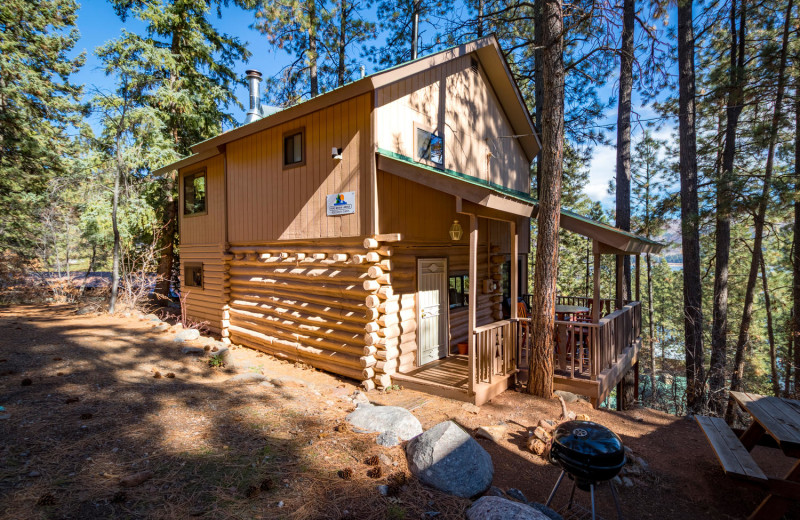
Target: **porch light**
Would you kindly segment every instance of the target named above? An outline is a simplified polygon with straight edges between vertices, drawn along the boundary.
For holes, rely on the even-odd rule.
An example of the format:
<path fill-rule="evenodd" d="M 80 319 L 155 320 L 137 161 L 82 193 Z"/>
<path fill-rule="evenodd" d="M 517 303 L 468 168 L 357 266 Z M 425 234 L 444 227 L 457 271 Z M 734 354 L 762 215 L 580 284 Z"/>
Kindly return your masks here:
<path fill-rule="evenodd" d="M 452 240 L 456 241 L 460 240 L 463 234 L 463 230 L 461 226 L 458 221 L 459 220 L 454 220 L 454 221 L 449 230 L 449 234 Z"/>

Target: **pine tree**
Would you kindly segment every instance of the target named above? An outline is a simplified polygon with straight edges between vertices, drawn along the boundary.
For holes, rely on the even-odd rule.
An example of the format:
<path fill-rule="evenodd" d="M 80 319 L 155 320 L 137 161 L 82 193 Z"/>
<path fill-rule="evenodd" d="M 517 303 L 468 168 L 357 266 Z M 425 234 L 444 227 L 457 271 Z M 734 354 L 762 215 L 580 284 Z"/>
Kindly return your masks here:
<path fill-rule="evenodd" d="M 84 55 L 68 58 L 80 35 L 75 27 L 78 5 L 72 0 L 6 0 L 0 4 L 0 208 L 0 251 L 10 248 L 27 257 L 32 257 L 37 238 L 41 231 L 38 215 L 47 202 L 47 188 L 50 180 L 68 172 L 70 158 L 77 156 L 76 145 L 69 133 L 80 125 L 87 108 L 80 103 L 81 87 L 70 82 L 70 77 L 84 64 Z"/>

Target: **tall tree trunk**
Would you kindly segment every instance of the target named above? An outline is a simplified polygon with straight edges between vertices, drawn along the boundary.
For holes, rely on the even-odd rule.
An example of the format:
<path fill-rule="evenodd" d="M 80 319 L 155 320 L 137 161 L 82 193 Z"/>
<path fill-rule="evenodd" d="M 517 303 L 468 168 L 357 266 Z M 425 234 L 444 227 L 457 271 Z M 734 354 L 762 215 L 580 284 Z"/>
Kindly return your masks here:
<path fill-rule="evenodd" d="M 740 391 L 742 387 L 745 351 L 749 343 L 749 331 L 752 320 L 754 293 L 761 261 L 763 237 L 763 231 L 771 186 L 771 181 L 773 172 L 775 151 L 781 116 L 781 108 L 783 100 L 789 33 L 793 4 L 793 0 L 789 0 L 787 7 L 782 42 L 776 98 L 770 130 L 767 159 L 762 190 L 754 220 L 754 237 L 751 264 L 746 288 L 744 305 L 736 348 L 735 362 L 731 380 L 731 390 Z M 730 398 L 725 416 L 729 423 L 733 420 L 735 408 L 735 402 Z"/>
<path fill-rule="evenodd" d="M 484 6 L 485 0 L 478 0 L 478 9 L 477 32 L 477 37 L 482 39 L 484 32 Z"/>
<path fill-rule="evenodd" d="M 120 237 L 117 214 L 119 200 L 120 180 L 121 172 L 119 167 L 116 168 L 114 179 L 114 186 L 112 196 L 112 212 L 111 216 L 112 220 L 113 237 L 114 241 L 113 245 L 112 266 L 112 283 L 110 300 L 109 305 L 109 313 L 114 315 L 118 295 L 119 285 L 120 255 Z M 117 155 L 120 153 L 118 148 Z"/>
<path fill-rule="evenodd" d="M 167 195 L 165 205 L 161 231 L 162 235 L 160 239 L 159 258 L 157 269 L 157 275 L 155 293 L 164 296 L 168 296 L 170 292 L 175 253 L 175 243 L 178 203 L 173 194 L 177 174 L 173 176 L 166 184 Z"/>
<path fill-rule="evenodd" d="M 528 392 L 546 398 L 552 397 L 555 306 L 561 197 L 564 125 L 564 77 L 562 32 L 563 28 L 562 0 L 544 0 L 542 7 L 542 35 L 545 46 L 542 53 L 542 73 L 545 90 L 549 94 L 543 99 L 542 108 L 542 159 L 540 198 L 537 225 L 537 242 L 532 311 L 532 329 L 539 332 L 532 336 L 528 386 Z"/>
<path fill-rule="evenodd" d="M 687 408 L 689 412 L 699 412 L 703 404 L 704 384 L 704 369 L 702 299 L 700 269 L 699 223 L 695 117 L 696 113 L 695 98 L 694 36 L 693 31 L 692 0 L 683 0 L 678 3 L 679 116 L 680 154 L 681 211 L 682 229 L 685 354 L 687 385 Z"/>
<path fill-rule="evenodd" d="M 780 382 L 777 367 L 777 357 L 774 334 L 773 321 L 770 296 L 764 258 L 762 254 L 760 261 L 760 266 L 763 290 L 765 302 L 765 309 L 767 317 L 767 325 L 771 375 L 773 392 L 773 396 L 780 396 Z"/>
<path fill-rule="evenodd" d="M 317 63 L 318 59 L 317 40 L 318 37 L 317 32 L 319 22 L 318 19 L 316 0 L 308 0 L 309 46 L 307 54 L 309 64 L 310 96 L 315 97 L 319 94 L 318 81 L 318 70 Z"/>
<path fill-rule="evenodd" d="M 656 343 L 655 338 L 654 316 L 653 301 L 651 255 L 647 252 L 646 259 L 646 270 L 648 298 L 648 315 L 649 335 L 648 339 L 650 348 L 650 373 L 652 392 L 652 402 L 657 404 L 658 400 L 656 369 L 655 357 L 656 359 L 655 348 Z"/>
<path fill-rule="evenodd" d="M 542 106 L 544 95 L 544 83 L 542 75 L 543 43 L 543 10 L 541 1 L 536 1 L 533 6 L 534 16 L 534 101 L 535 109 L 534 120 L 536 130 L 541 138 L 542 133 Z M 540 149 L 536 162 L 536 195 L 537 201 L 540 197 L 541 175 L 543 155 Z"/>
<path fill-rule="evenodd" d="M 631 191 L 631 104 L 633 77 L 635 5 L 635 0 L 624 0 L 622 16 L 623 20 L 622 37 L 622 42 L 620 50 L 620 70 L 617 127 L 616 160 L 616 227 L 630 232 L 631 210 L 630 198 Z M 631 263 L 630 256 L 626 255 L 622 258 L 624 282 L 621 286 L 622 294 L 617 294 L 617 299 L 623 301 L 631 299 Z"/>
<path fill-rule="evenodd" d="M 800 194 L 800 157 L 800 118 L 800 74 L 796 76 L 795 96 L 795 180 L 794 222 L 793 237 L 793 252 L 792 256 L 793 274 L 792 280 L 793 286 L 793 305 L 792 328 L 793 340 L 794 396 L 800 395 Z"/>
<path fill-rule="evenodd" d="M 728 282 L 729 274 L 731 207 L 733 199 L 733 172 L 738 121 L 743 107 L 745 33 L 746 29 L 746 2 L 742 2 L 738 32 L 737 35 L 737 7 L 736 0 L 732 0 L 730 15 L 730 50 L 729 91 L 726 114 L 725 141 L 720 176 L 717 184 L 716 229 L 715 243 L 716 251 L 713 303 L 712 347 L 709 379 L 711 408 L 719 415 L 723 413 L 726 402 L 723 390 L 726 380 L 728 321 Z"/>
<path fill-rule="evenodd" d="M 338 66 L 337 68 L 338 84 L 339 88 L 345 84 L 346 68 L 346 45 L 347 15 L 347 0 L 341 0 L 340 7 L 340 24 L 338 48 Z"/>
<path fill-rule="evenodd" d="M 92 252 L 89 264 L 85 273 L 83 281 L 80 290 L 80 295 L 83 296 L 87 284 L 88 278 L 92 271 L 93 271 L 96 258 L 96 253 L 97 247 L 96 243 L 92 243 Z"/>

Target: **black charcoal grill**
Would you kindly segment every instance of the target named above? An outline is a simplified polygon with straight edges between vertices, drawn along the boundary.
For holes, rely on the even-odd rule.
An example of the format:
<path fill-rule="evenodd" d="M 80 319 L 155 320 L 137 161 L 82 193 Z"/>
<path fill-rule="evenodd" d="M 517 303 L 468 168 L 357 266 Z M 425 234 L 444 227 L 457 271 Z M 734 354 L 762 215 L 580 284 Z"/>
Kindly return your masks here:
<path fill-rule="evenodd" d="M 609 482 L 619 473 L 626 461 L 624 447 L 620 438 L 608 428 L 593 422 L 585 421 L 568 421 L 558 426 L 553 435 L 549 459 L 563 468 L 561 474 L 545 505 L 550 505 L 565 475 L 574 481 L 573 488 L 566 509 L 571 509 L 573 502 L 575 487 L 590 492 L 592 513 L 592 519 L 596 519 L 594 495 L 595 487 L 602 482 L 608 482 L 616 506 L 618 518 L 622 517 L 615 489 Z"/>

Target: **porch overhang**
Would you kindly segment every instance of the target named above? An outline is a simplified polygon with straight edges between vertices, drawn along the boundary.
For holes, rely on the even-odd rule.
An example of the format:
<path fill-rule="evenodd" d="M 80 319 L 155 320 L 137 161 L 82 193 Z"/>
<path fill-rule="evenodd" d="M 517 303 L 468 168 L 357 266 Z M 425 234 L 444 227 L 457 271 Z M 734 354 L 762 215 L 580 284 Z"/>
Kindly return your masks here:
<path fill-rule="evenodd" d="M 422 185 L 453 195 L 459 200 L 467 201 L 467 205 L 473 204 L 485 209 L 487 216 L 495 212 L 498 219 L 509 220 L 514 217 L 530 217 L 537 202 L 529 194 L 451 170 L 434 168 L 417 162 L 408 157 L 379 148 L 376 156 L 378 169 Z M 511 218 L 502 218 L 503 213 Z"/>
<path fill-rule="evenodd" d="M 664 248 L 663 244 L 638 235 L 588 218 L 568 210 L 561 209 L 560 227 L 589 238 L 598 243 L 599 250 L 594 253 L 625 255 L 635 255 L 645 253 L 657 254 Z"/>

